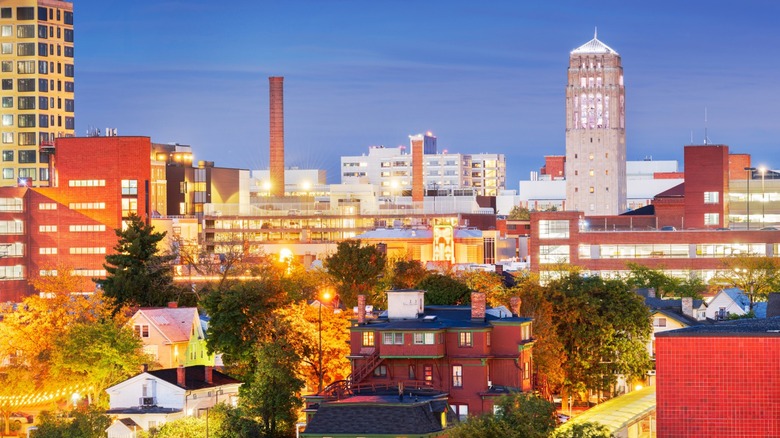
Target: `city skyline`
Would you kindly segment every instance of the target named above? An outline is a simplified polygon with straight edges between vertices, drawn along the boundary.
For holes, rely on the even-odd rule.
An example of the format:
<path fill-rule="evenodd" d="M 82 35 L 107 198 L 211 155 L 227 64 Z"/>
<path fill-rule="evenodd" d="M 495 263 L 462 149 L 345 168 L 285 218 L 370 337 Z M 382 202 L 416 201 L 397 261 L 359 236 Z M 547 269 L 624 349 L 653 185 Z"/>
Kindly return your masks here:
<path fill-rule="evenodd" d="M 620 53 L 625 71 L 627 158 L 632 161 L 645 158 L 682 160 L 682 145 L 703 143 L 706 107 L 709 143 L 727 143 L 735 153 L 753 153 L 754 163 L 779 168 L 770 155 L 777 142 L 776 122 L 780 113 L 772 98 L 780 93 L 771 72 L 778 61 L 771 57 L 780 40 L 772 19 L 780 7 L 772 2 L 750 2 L 732 10 L 725 2 L 707 2 L 706 7 L 668 2 L 638 5 L 609 2 L 585 8 L 575 1 L 541 5 L 502 1 L 476 7 L 468 2 L 374 2 L 370 4 L 346 1 L 257 2 L 234 8 L 214 8 L 212 3 L 167 1 L 146 4 L 75 2 L 76 133 L 83 136 L 88 128 L 117 128 L 120 135 L 149 135 L 153 141 L 192 144 L 196 159 L 215 161 L 218 166 L 263 169 L 268 168 L 268 76 L 285 76 L 285 165 L 327 169 L 329 182 L 338 182 L 339 156 L 367 153 L 369 145 L 408 145 L 408 135 L 431 130 L 439 139 L 439 148 L 462 153 L 504 153 L 507 157 L 507 189 L 517 189 L 518 181 L 543 165 L 543 155 L 564 155 L 566 70 L 570 51 L 593 38 L 594 28 L 598 26 L 599 39 Z"/>

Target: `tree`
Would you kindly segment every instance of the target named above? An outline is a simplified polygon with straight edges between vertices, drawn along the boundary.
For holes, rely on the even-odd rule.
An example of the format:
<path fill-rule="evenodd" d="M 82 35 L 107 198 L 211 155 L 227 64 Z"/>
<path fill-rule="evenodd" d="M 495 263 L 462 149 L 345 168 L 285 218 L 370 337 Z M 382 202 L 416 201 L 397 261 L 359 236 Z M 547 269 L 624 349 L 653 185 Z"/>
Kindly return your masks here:
<path fill-rule="evenodd" d="M 607 427 L 599 423 L 591 422 L 585 422 L 581 423 L 569 422 L 561 426 L 552 433 L 551 438 L 612 438 L 613 436 Z"/>
<path fill-rule="evenodd" d="M 137 373 L 144 363 L 149 363 L 151 359 L 143 353 L 143 344 L 123 322 L 113 319 L 105 319 L 96 322 L 76 324 L 60 336 L 52 358 L 55 375 L 66 381 L 78 381 L 90 388 L 89 392 L 90 404 L 99 407 L 107 407 L 104 401 L 105 389 Z"/>
<path fill-rule="evenodd" d="M 495 307 L 509 302 L 509 289 L 505 286 L 502 275 L 493 272 L 483 271 L 465 271 L 459 275 L 459 279 L 466 285 L 469 290 L 485 293 L 486 297 L 486 301 L 489 306 Z"/>
<path fill-rule="evenodd" d="M 630 379 L 643 377 L 651 365 L 646 343 L 652 331 L 649 311 L 639 296 L 633 292 L 625 282 L 618 280 L 605 280 L 599 277 L 582 277 L 578 275 L 570 275 L 549 285 L 553 307 L 557 323 L 557 334 L 563 348 L 565 358 L 563 362 L 564 386 L 567 391 L 582 392 L 586 390 L 607 391 L 616 381 L 616 376 L 622 374 Z"/>
<path fill-rule="evenodd" d="M 507 218 L 510 220 L 530 220 L 530 212 L 528 208 L 519 205 L 513 207 L 510 212 Z"/>
<path fill-rule="evenodd" d="M 327 271 L 337 283 L 340 297 L 347 307 L 351 308 L 357 304 L 357 295 L 370 295 L 378 281 L 378 277 L 383 274 L 386 262 L 386 256 L 374 245 L 363 246 L 359 240 L 348 240 L 338 243 L 336 252 L 326 258 L 324 264 Z"/>
<path fill-rule="evenodd" d="M 107 272 L 106 279 L 96 280 L 106 295 L 115 301 L 115 313 L 125 305 L 148 306 L 163 306 L 176 297 L 178 289 L 173 283 L 172 255 L 159 255 L 158 243 L 165 237 L 165 233 L 155 232 L 153 226 L 146 223 L 138 216 L 132 215 L 127 221 L 127 228 L 114 230 L 119 240 L 114 248 L 115 253 L 106 256 L 105 268 Z"/>
<path fill-rule="evenodd" d="M 489 414 L 472 419 L 453 428 L 448 437 L 453 438 L 503 437 L 510 438 L 546 438 L 554 430 L 556 423 L 555 416 L 555 406 L 551 403 L 532 394 L 520 393 L 514 393 L 500 397 L 497 401 L 497 412 L 494 416 Z"/>
<path fill-rule="evenodd" d="M 186 416 L 164 424 L 152 435 L 156 438 L 176 438 L 191 437 L 193 438 L 206 436 L 207 426 L 205 417 L 200 417 Z M 220 426 L 215 425 L 209 425 L 214 431 Z"/>
<path fill-rule="evenodd" d="M 711 284 L 719 286 L 726 286 L 738 288 L 746 294 L 750 301 L 750 310 L 752 310 L 756 301 L 766 301 L 770 292 L 780 290 L 780 262 L 772 257 L 757 256 L 748 254 L 729 257 L 723 260 L 724 269 L 718 272 L 716 276 L 712 278 Z"/>
<path fill-rule="evenodd" d="M 30 285 L 38 292 L 48 296 L 55 294 L 64 294 L 72 292 L 82 292 L 94 289 L 94 284 L 86 277 L 73 275 L 73 269 L 69 264 L 61 263 L 51 265 L 46 265 L 42 266 L 40 271 L 55 275 L 41 275 L 38 273 L 34 273 L 29 280 Z"/>
<path fill-rule="evenodd" d="M 470 289 L 462 282 L 450 276 L 444 275 L 437 273 L 430 273 L 417 286 L 418 289 L 426 291 L 425 298 L 426 304 L 435 305 L 464 305 L 470 303 Z"/>
<path fill-rule="evenodd" d="M 65 418 L 45 411 L 41 413 L 38 419 L 37 429 L 33 435 L 37 438 L 101 438 L 105 436 L 105 431 L 111 424 L 111 419 L 105 415 L 104 411 L 98 408 L 90 406 L 84 409 L 80 409 L 74 410 L 69 418 Z"/>
<path fill-rule="evenodd" d="M 427 272 L 419 260 L 397 260 L 392 263 L 391 287 L 394 289 L 410 289 L 415 288 L 420 281 L 427 275 Z"/>

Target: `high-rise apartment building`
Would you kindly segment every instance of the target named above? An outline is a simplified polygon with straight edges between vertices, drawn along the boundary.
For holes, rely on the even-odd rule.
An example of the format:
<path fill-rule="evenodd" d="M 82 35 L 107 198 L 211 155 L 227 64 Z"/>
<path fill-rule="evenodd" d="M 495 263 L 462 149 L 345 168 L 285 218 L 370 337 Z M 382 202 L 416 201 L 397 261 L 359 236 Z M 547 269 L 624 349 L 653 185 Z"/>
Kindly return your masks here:
<path fill-rule="evenodd" d="M 0 5 L 0 94 L 2 102 L 0 109 L 0 143 L 2 154 L 0 187 L 20 184 L 44 186 L 50 185 L 49 148 L 57 137 L 73 136 L 75 124 L 74 117 L 74 56 L 73 3 L 57 0 L 4 0 Z"/>
<path fill-rule="evenodd" d="M 625 132 L 625 92 L 621 59 L 617 52 L 600 41 L 595 37 L 570 53 L 566 99 L 566 209 L 582 211 L 587 215 L 611 215 L 626 212 L 626 155 Z"/>

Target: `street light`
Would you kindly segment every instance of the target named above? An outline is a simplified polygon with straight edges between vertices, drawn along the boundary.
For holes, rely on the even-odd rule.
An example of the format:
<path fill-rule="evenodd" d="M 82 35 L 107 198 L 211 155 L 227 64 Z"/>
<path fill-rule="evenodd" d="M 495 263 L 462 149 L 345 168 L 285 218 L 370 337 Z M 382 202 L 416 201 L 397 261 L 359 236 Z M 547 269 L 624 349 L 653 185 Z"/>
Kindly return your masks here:
<path fill-rule="evenodd" d="M 750 230 L 750 181 L 753 175 L 752 172 L 757 169 L 754 167 L 745 167 L 744 170 L 748 172 L 747 183 L 747 199 L 746 203 L 747 207 L 747 230 Z"/>
<path fill-rule="evenodd" d="M 762 227 L 766 226 L 765 225 L 765 201 L 766 203 L 765 194 L 765 184 L 764 186 L 765 178 L 766 170 L 767 170 L 765 166 L 760 166 L 759 171 L 761 175 L 762 187 L 762 204 L 761 202 L 762 208 Z"/>
<path fill-rule="evenodd" d="M 318 394 L 322 392 L 323 388 L 323 376 L 322 353 L 322 307 L 324 302 L 330 300 L 330 293 L 326 290 L 322 295 L 322 300 L 317 300 L 319 301 L 318 312 L 318 325 L 319 329 L 318 332 L 319 336 L 318 363 L 319 368 L 318 371 Z"/>

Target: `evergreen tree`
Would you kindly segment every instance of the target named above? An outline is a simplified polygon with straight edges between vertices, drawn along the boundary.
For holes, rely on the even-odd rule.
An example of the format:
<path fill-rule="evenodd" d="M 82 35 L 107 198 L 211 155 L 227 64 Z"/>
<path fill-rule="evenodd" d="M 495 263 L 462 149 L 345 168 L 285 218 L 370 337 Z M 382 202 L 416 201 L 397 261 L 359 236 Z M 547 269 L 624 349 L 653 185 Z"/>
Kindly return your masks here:
<path fill-rule="evenodd" d="M 155 232 L 153 226 L 146 223 L 138 216 L 132 215 L 128 220 L 126 229 L 116 229 L 115 233 L 119 239 L 114 248 L 115 254 L 107 255 L 105 267 L 107 274 L 105 279 L 95 281 L 103 288 L 105 296 L 114 299 L 116 313 L 124 305 L 151 306 L 163 306 L 176 297 L 177 288 L 173 285 L 172 256 L 159 254 L 158 243 L 165 237 L 165 233 Z"/>

